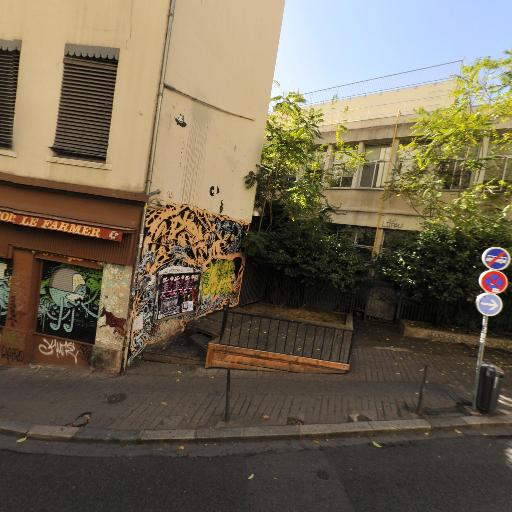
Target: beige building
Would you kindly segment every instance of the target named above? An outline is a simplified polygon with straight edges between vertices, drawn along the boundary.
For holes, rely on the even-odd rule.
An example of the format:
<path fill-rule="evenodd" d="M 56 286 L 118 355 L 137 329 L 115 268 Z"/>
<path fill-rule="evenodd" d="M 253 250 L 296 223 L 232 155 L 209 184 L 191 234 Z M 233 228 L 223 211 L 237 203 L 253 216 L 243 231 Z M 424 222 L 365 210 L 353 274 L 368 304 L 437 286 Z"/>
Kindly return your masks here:
<path fill-rule="evenodd" d="M 165 339 L 181 328 L 187 319 L 237 301 L 244 263 L 240 251 L 241 238 L 252 213 L 254 191 L 244 188 L 242 177 L 258 163 L 277 50 L 284 0 L 245 1 L 223 0 L 221 9 L 215 0 L 0 0 L 0 249 L 0 362 L 14 364 L 45 363 L 95 366 L 117 371 L 150 343 Z"/>
<path fill-rule="evenodd" d="M 455 81 L 449 75 L 457 72 L 459 63 L 451 63 L 440 70 L 434 69 L 441 78 L 422 81 L 432 69 L 419 70 L 423 73 L 419 78 L 414 72 L 409 76 L 405 73 L 389 76 L 400 79 L 400 84 L 394 87 L 385 88 L 389 80 L 383 80 L 382 90 L 378 90 L 381 83 L 363 82 L 353 84 L 348 97 L 330 100 L 337 89 L 306 94 L 307 102 L 324 113 L 324 122 L 321 128 L 322 137 L 319 142 L 326 145 L 325 168 L 327 176 L 336 165 L 334 151 L 338 126 L 343 123 L 347 130 L 342 136 L 345 142 L 358 147 L 360 151 L 366 153 L 366 163 L 355 172 L 343 170 L 327 181 L 325 193 L 327 200 L 337 210 L 331 217 L 335 224 L 353 227 L 355 243 L 376 253 L 403 233 L 420 229 L 420 216 L 400 197 L 385 197 L 385 191 L 394 171 L 400 164 L 399 145 L 410 141 L 416 110 L 421 107 L 428 111 L 449 105 L 452 100 L 451 94 Z M 446 194 L 453 194 L 470 184 L 484 181 L 485 175 L 464 171 L 461 162 L 454 161 L 451 177 L 446 184 Z M 511 170 L 508 165 L 509 157 L 505 157 L 497 163 L 496 176 L 509 178 Z M 481 156 L 485 156 L 490 149 L 485 143 L 481 150 Z M 341 94 L 347 93 L 345 85 L 338 89 Z M 421 82 L 415 85 L 415 79 Z"/>

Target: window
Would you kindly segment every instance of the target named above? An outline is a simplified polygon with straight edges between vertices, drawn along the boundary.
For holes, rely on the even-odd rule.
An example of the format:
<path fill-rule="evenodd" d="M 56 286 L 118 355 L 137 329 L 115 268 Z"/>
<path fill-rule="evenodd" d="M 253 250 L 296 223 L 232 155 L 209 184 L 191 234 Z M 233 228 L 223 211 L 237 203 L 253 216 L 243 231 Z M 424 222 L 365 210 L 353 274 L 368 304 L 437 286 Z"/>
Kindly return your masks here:
<path fill-rule="evenodd" d="M 18 75 L 21 42 L 0 40 L 0 148 L 4 148 L 8 149 L 12 148 L 13 129 L 15 109 Z"/>
<path fill-rule="evenodd" d="M 355 171 L 354 166 L 347 161 L 348 157 L 343 154 L 337 154 L 335 153 L 332 158 L 331 166 L 326 175 L 326 186 L 335 187 L 351 188 Z M 351 149 L 355 149 L 352 145 Z"/>
<path fill-rule="evenodd" d="M 65 49 L 64 68 L 55 141 L 51 149 L 58 155 L 66 157 L 84 159 L 103 162 L 106 160 L 119 53 L 117 49 L 89 46 L 80 46 L 67 44 Z"/>
<path fill-rule="evenodd" d="M 96 327 L 99 314 L 99 306 L 102 278 L 102 272 L 99 270 L 69 265 L 51 261 L 44 261 L 43 266 L 38 313 L 37 331 L 42 334 L 46 334 L 63 337 L 78 341 L 94 343 L 96 334 Z"/>
<path fill-rule="evenodd" d="M 362 188 L 383 188 L 385 177 L 385 170 L 390 158 L 390 146 L 378 146 L 376 147 L 369 147 L 367 150 L 367 160 L 361 171 L 359 186 Z"/>
<path fill-rule="evenodd" d="M 498 181 L 504 181 L 510 183 L 512 182 L 512 144 L 506 144 L 497 148 L 492 146 L 489 149 L 489 157 L 485 167 L 484 182 L 490 182 L 491 180 Z"/>

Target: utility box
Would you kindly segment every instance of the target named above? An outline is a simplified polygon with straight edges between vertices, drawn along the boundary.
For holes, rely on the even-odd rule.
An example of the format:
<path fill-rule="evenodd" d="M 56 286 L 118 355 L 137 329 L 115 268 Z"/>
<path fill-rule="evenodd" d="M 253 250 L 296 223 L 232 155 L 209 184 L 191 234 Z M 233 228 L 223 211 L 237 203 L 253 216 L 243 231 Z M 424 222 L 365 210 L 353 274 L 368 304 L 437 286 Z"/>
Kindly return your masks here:
<path fill-rule="evenodd" d="M 476 405 L 477 410 L 483 413 L 494 413 L 497 408 L 501 385 L 504 374 L 502 369 L 492 364 L 487 363 L 483 363 L 480 368 Z"/>

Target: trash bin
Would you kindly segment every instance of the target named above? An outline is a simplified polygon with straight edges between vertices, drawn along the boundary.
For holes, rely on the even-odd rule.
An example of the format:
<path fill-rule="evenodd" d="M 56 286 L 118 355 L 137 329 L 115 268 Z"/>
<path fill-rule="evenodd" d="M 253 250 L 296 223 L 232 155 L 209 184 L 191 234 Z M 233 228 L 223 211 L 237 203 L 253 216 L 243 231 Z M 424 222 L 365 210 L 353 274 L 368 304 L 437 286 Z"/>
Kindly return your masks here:
<path fill-rule="evenodd" d="M 501 384 L 504 374 L 503 370 L 495 365 L 487 363 L 483 363 L 480 368 L 476 405 L 477 410 L 484 413 L 494 413 L 496 410 L 501 387 Z"/>

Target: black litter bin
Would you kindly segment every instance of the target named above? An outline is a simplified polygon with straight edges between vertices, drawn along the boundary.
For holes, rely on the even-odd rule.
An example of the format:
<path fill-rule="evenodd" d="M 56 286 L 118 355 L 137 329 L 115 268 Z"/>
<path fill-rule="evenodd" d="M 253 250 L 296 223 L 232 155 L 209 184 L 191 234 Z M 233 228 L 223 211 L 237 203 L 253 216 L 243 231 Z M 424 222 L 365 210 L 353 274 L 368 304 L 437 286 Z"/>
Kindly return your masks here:
<path fill-rule="evenodd" d="M 504 374 L 503 370 L 495 365 L 487 363 L 483 363 L 480 368 L 476 405 L 477 410 L 484 413 L 494 413 L 496 410 L 501 387 L 501 384 Z"/>

